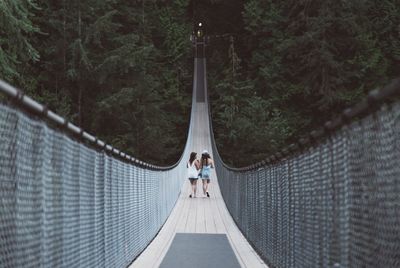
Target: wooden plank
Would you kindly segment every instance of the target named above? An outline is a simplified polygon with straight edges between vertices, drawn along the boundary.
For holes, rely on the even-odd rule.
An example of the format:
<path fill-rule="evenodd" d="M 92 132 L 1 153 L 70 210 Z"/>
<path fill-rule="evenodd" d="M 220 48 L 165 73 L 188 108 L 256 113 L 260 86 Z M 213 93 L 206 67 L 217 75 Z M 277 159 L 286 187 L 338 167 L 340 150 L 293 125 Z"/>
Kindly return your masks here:
<path fill-rule="evenodd" d="M 219 216 L 214 212 L 216 211 L 211 208 L 213 208 L 212 204 L 215 204 L 215 197 L 211 196 L 212 197 L 208 200 L 207 201 L 205 207 L 205 228 L 206 233 L 217 233 L 217 229 L 215 223 L 215 218 Z"/>
<path fill-rule="evenodd" d="M 183 191 L 182 195 L 180 198 L 181 200 L 179 201 L 183 203 L 182 210 L 182 211 L 179 218 L 177 220 L 177 224 L 175 228 L 175 231 L 178 232 L 184 232 L 187 224 L 189 209 L 190 203 L 188 197 L 188 191 L 189 183 L 187 180 L 184 185 L 185 191 Z"/>
<path fill-rule="evenodd" d="M 187 202 L 189 202 L 189 205 L 187 213 L 186 225 L 184 231 L 184 232 L 193 233 L 195 232 L 196 224 L 196 217 L 195 202 L 193 202 L 193 199 L 191 199 Z"/>
<path fill-rule="evenodd" d="M 207 199 L 203 197 L 199 197 L 194 200 L 196 204 L 196 233 L 206 233 L 205 218 L 205 213 L 206 213 L 205 209 L 205 205 L 208 200 Z"/>

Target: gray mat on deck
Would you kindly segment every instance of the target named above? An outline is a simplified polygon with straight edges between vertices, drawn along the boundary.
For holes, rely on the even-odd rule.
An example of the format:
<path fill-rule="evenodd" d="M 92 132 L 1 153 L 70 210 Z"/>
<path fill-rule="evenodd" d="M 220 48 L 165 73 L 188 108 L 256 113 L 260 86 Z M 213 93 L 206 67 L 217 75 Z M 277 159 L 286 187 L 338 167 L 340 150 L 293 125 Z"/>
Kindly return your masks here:
<path fill-rule="evenodd" d="M 160 266 L 160 267 L 165 268 L 193 267 L 196 268 L 219 268 L 223 267 L 236 268 L 240 268 L 240 266 L 237 259 L 225 234 L 203 234 L 181 233 L 177 233 L 174 238 L 170 247 Z"/>

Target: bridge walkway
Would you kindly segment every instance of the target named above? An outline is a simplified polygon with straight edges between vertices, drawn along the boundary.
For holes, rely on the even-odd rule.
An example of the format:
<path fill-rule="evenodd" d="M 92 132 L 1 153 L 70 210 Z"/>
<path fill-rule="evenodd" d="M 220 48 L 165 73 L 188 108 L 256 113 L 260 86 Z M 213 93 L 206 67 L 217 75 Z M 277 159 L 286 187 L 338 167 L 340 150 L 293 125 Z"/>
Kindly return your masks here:
<path fill-rule="evenodd" d="M 175 236 L 178 233 L 219 234 L 226 234 L 232 248 L 241 267 L 249 267 L 254 268 L 266 266 L 262 260 L 250 245 L 237 227 L 226 207 L 221 194 L 216 174 L 213 170 L 209 189 L 210 199 L 204 196 L 202 190 L 202 183 L 200 179 L 198 182 L 198 198 L 189 198 L 190 190 L 190 184 L 187 179 L 182 187 L 180 196 L 171 214 L 159 233 L 147 248 L 134 262 L 130 267 L 159 267 L 168 251 Z M 208 105 L 206 96 L 207 92 L 205 69 L 205 59 L 195 59 L 194 94 L 195 97 L 193 102 L 192 119 L 192 131 L 193 138 L 192 151 L 197 152 L 199 157 L 204 149 L 208 150 L 213 157 L 209 124 Z M 181 253 L 180 258 L 187 258 L 190 253 L 191 244 L 187 245 L 188 250 Z M 188 263 L 188 267 L 201 267 L 201 265 L 197 266 Z"/>

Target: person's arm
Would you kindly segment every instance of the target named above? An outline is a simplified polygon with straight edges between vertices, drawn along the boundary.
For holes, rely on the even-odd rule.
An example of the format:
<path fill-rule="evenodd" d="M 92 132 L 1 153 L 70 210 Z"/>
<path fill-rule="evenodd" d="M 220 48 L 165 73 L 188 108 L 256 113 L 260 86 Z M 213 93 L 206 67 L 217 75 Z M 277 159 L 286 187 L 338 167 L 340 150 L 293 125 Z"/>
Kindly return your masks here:
<path fill-rule="evenodd" d="M 198 159 L 196 159 L 195 162 L 195 166 L 198 171 L 200 168 L 200 163 Z"/>
<path fill-rule="evenodd" d="M 214 168 L 214 162 L 211 158 L 210 161 L 211 168 Z"/>

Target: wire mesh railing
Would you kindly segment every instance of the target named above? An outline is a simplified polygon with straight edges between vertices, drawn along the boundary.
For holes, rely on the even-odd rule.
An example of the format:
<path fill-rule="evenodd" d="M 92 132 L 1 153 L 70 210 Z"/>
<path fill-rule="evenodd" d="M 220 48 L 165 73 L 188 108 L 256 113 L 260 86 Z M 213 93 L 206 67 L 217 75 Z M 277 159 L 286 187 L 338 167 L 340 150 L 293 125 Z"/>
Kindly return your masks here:
<path fill-rule="evenodd" d="M 123 153 L 99 140 L 70 123 L 2 81 L 0 90 L 10 96 L 15 98 L 18 105 L 13 105 L 9 102 L 0 103 L 0 267 L 126 267 L 140 254 L 155 236 L 169 215 L 177 200 L 186 172 L 184 161 L 179 161 L 176 165 L 169 167 L 159 167 L 145 163 Z M 182 156 L 187 158 L 191 144 L 191 127 L 189 127 L 188 140 Z M 43 118 L 57 126 L 64 128 L 62 131 L 49 125 Z M 20 109 L 23 106 L 31 112 Z"/>
<path fill-rule="evenodd" d="M 244 168 L 230 168 L 223 163 L 212 138 L 219 184 L 230 213 L 248 240 L 271 267 L 400 267 L 400 141 L 400 102 L 396 101 L 379 105 L 399 90 L 399 79 L 384 90 L 370 95 L 369 99 L 351 110 L 346 111 L 340 119 L 327 123 L 323 129 L 311 133 L 310 137 L 257 164 Z M 7 84 L 0 82 L 0 89 L 34 113 L 28 113 L 11 104 L 0 104 L 0 267 L 125 267 L 137 257 L 157 233 L 175 204 L 186 173 L 183 160 L 170 167 L 159 167 L 144 163 L 115 149 L 58 116 Z M 192 142 L 192 121 L 186 146 L 182 157 L 187 158 Z M 59 130 L 47 124 L 43 117 L 64 130 Z"/>
<path fill-rule="evenodd" d="M 400 267 L 400 101 L 394 101 L 393 94 L 400 91 L 400 81 L 396 80 L 381 91 L 375 91 L 370 94 L 368 99 L 358 105 L 354 109 L 346 110 L 341 118 L 327 123 L 323 129 L 312 132 L 309 138 L 304 139 L 260 163 L 243 168 L 231 168 L 224 164 L 219 155 L 214 141 L 213 147 L 219 184 L 228 209 L 239 227 L 248 240 L 271 267 Z M 385 100 L 391 103 L 382 104 Z"/>

